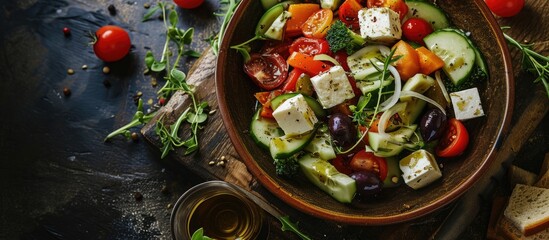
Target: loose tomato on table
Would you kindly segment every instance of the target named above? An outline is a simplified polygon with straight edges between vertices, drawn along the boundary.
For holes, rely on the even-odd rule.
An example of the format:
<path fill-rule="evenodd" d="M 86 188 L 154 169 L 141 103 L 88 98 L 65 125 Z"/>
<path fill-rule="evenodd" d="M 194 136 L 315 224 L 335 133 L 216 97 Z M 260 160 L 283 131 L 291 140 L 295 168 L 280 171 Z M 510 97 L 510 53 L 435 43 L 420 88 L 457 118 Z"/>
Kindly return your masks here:
<path fill-rule="evenodd" d="M 95 33 L 94 41 L 92 42 L 93 46 L 94 52 L 98 58 L 106 62 L 112 62 L 120 60 L 128 54 L 131 47 L 131 41 L 128 33 L 122 28 L 117 26 L 111 25 L 100 27 Z"/>
<path fill-rule="evenodd" d="M 174 0 L 174 3 L 180 7 L 180 8 L 187 9 L 192 9 L 197 7 L 201 5 L 204 1 L 205 0 Z"/>
<path fill-rule="evenodd" d="M 267 90 L 271 90 L 275 89 L 283 84 L 287 77 L 288 73 L 288 66 L 285 60 L 281 55 L 276 53 L 270 54 L 261 54 L 255 53 L 250 56 L 250 60 L 244 64 L 244 70 L 247 74 L 254 82 L 258 86 L 263 89 Z"/>
<path fill-rule="evenodd" d="M 361 150 L 355 154 L 352 158 L 349 163 L 349 167 L 354 171 L 372 171 L 378 174 L 381 180 L 382 181 L 386 179 L 388 170 L 386 159 L 382 157 L 378 157 L 374 155 L 374 154 L 370 152 L 366 152 L 365 150 Z"/>
<path fill-rule="evenodd" d="M 511 17 L 517 14 L 521 11 L 524 6 L 525 2 L 524 0 L 485 0 L 485 2 L 491 11 L 498 16 L 503 17 Z"/>
<path fill-rule="evenodd" d="M 300 37 L 293 41 L 289 48 L 289 53 L 298 52 L 308 55 L 313 56 L 319 54 L 326 54 L 330 51 L 328 42 L 324 39 L 310 38 L 304 37 Z"/>
<path fill-rule="evenodd" d="M 367 6 L 368 8 L 377 7 L 387 7 L 394 11 L 398 13 L 401 20 L 405 17 L 409 10 L 408 6 L 407 5 L 404 1 L 405 0 L 367 0 Z"/>
<path fill-rule="evenodd" d="M 444 157 L 453 157 L 461 155 L 467 147 L 469 142 L 469 135 L 467 130 L 461 121 L 454 118 L 451 118 L 448 122 L 446 131 L 441 138 L 437 146 L 436 151 L 437 156 Z"/>
<path fill-rule="evenodd" d="M 402 32 L 405 38 L 411 41 L 418 43 L 418 44 L 425 45 L 423 39 L 426 36 L 433 32 L 433 29 L 430 23 L 429 23 L 425 20 L 421 18 L 416 18 L 412 17 L 405 21 L 402 25 Z"/>
<path fill-rule="evenodd" d="M 320 9 L 308 18 L 306 22 L 302 26 L 301 28 L 304 36 L 308 37 L 317 38 L 324 38 L 326 35 L 329 29 L 333 19 L 333 14 L 332 10 L 328 9 Z"/>
<path fill-rule="evenodd" d="M 346 1 L 342 3 L 339 8 L 338 13 L 339 18 L 345 25 L 350 26 L 354 29 L 359 29 L 358 12 L 364 7 L 357 1 L 359 0 L 344 0 Z"/>

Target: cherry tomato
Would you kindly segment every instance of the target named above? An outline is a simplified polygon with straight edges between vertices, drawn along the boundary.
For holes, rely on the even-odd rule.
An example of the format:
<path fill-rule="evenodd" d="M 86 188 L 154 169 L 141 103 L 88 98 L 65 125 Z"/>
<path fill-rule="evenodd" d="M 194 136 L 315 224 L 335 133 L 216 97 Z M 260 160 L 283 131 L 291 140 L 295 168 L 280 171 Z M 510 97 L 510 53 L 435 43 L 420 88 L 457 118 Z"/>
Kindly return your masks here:
<path fill-rule="evenodd" d="M 463 153 L 467 147 L 469 142 L 469 135 L 467 130 L 463 124 L 458 120 L 452 117 L 448 122 L 446 131 L 441 138 L 439 142 L 436 150 L 436 154 L 441 157 L 454 157 L 459 155 Z"/>
<path fill-rule="evenodd" d="M 309 38 L 305 37 L 301 37 L 297 39 L 290 45 L 289 49 L 289 53 L 298 52 L 311 56 L 313 56 L 319 54 L 325 54 L 329 52 L 329 46 L 328 42 L 324 39 Z"/>
<path fill-rule="evenodd" d="M 354 155 L 349 163 L 349 167 L 354 171 L 372 171 L 378 174 L 381 180 L 384 181 L 387 176 L 387 172 L 388 172 L 386 159 L 382 157 L 378 157 L 374 155 L 374 154 L 370 152 L 366 152 L 365 150 L 361 150 Z"/>
<path fill-rule="evenodd" d="M 116 26 L 111 25 L 107 25 L 100 28 L 95 32 L 96 38 L 93 44 L 93 48 L 95 53 L 98 58 L 106 62 L 112 62 L 120 60 L 128 54 L 131 47 L 131 42 L 130 38 L 128 34 L 123 28 Z"/>
<path fill-rule="evenodd" d="M 349 167 L 348 163 L 349 164 L 347 160 L 343 157 L 342 156 L 338 156 L 334 159 L 333 159 L 330 161 L 333 166 L 339 171 L 337 172 L 343 173 L 348 175 L 352 173 L 354 171 Z"/>
<path fill-rule="evenodd" d="M 250 60 L 244 64 L 244 70 L 252 79 L 256 85 L 263 89 L 268 90 L 272 90 L 280 86 L 286 80 L 288 72 L 288 66 L 285 60 L 281 55 L 276 53 L 270 54 L 261 54 L 255 53 L 251 55 Z"/>
<path fill-rule="evenodd" d="M 402 26 L 402 32 L 405 38 L 411 41 L 424 45 L 424 43 L 423 38 L 433 32 L 433 28 L 432 27 L 427 21 L 421 18 L 410 18 L 404 22 Z"/>
<path fill-rule="evenodd" d="M 333 57 L 335 58 L 338 63 L 342 66 L 345 71 L 350 72 L 350 69 L 347 62 L 348 55 L 346 51 L 345 50 L 341 50 L 337 52 L 336 52 Z"/>
<path fill-rule="evenodd" d="M 186 9 L 190 9 L 195 8 L 201 5 L 204 1 L 205 0 L 174 0 L 174 3 L 180 7 L 181 8 Z"/>
<path fill-rule="evenodd" d="M 292 40 L 290 39 L 285 39 L 284 41 L 272 40 L 267 40 L 263 45 L 260 51 L 260 53 L 269 53 L 267 54 L 277 53 L 281 55 L 284 59 L 286 59 L 290 56 L 289 50 L 291 43 L 292 45 Z"/>
<path fill-rule="evenodd" d="M 525 2 L 524 0 L 485 0 L 485 2 L 491 11 L 495 14 L 501 17 L 509 17 L 513 16 L 517 14 L 521 11 L 524 6 Z"/>
<path fill-rule="evenodd" d="M 317 38 L 321 38 L 325 37 L 328 30 L 333 19 L 333 12 L 329 9 L 321 9 L 316 12 L 308 18 L 306 22 L 302 26 L 302 31 L 304 36 L 308 37 Z"/>
<path fill-rule="evenodd" d="M 262 104 L 262 109 L 259 116 L 269 118 L 273 118 L 272 114 L 273 110 L 271 106 L 271 100 L 276 97 L 282 94 L 284 92 L 281 90 L 273 90 L 275 91 L 270 91 L 258 92 L 254 94 L 255 98 Z"/>
<path fill-rule="evenodd" d="M 358 29 L 359 27 L 358 15 L 358 11 L 362 9 L 364 7 L 356 0 L 345 0 L 339 8 L 338 12 L 339 18 L 345 25 L 350 26 L 354 29 Z"/>
<path fill-rule="evenodd" d="M 401 20 L 405 17 L 408 12 L 409 9 L 404 0 L 367 0 L 367 6 L 368 8 L 377 7 L 387 7 L 400 14 L 399 15 Z"/>

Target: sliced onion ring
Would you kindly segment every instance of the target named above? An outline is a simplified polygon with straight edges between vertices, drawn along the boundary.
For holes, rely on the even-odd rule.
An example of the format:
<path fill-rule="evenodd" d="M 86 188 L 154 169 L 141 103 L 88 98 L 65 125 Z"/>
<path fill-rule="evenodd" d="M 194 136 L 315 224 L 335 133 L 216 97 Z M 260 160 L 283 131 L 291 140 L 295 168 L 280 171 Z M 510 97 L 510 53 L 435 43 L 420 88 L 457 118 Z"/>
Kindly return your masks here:
<path fill-rule="evenodd" d="M 405 110 L 405 104 L 397 104 L 395 105 L 386 111 L 381 115 L 380 120 L 378 124 L 378 133 L 383 136 L 386 135 L 385 131 L 386 126 L 388 126 L 388 122 L 390 121 L 391 117 L 397 113 Z"/>
<path fill-rule="evenodd" d="M 340 64 L 337 60 L 330 56 L 326 54 L 317 54 L 319 55 L 315 55 L 313 59 L 319 61 L 328 61 L 332 63 L 336 66 L 340 66 Z"/>
<path fill-rule="evenodd" d="M 435 77 L 438 84 L 439 85 L 444 97 L 448 104 L 451 104 L 451 101 L 448 93 L 442 81 L 441 76 L 440 70 L 435 72 Z"/>
<path fill-rule="evenodd" d="M 382 103 L 380 104 L 381 110 L 380 108 L 379 112 L 384 112 L 386 111 L 396 104 L 400 98 L 402 85 L 400 76 L 398 72 L 395 67 L 394 67 L 390 65 L 389 64 L 388 69 L 390 71 L 394 78 L 395 88 L 392 96 Z"/>
<path fill-rule="evenodd" d="M 432 99 L 425 96 L 419 93 L 412 91 L 402 91 L 400 96 L 409 96 L 417 98 L 425 101 L 433 105 L 438 108 L 446 115 L 446 111 L 445 110 L 442 106 Z"/>

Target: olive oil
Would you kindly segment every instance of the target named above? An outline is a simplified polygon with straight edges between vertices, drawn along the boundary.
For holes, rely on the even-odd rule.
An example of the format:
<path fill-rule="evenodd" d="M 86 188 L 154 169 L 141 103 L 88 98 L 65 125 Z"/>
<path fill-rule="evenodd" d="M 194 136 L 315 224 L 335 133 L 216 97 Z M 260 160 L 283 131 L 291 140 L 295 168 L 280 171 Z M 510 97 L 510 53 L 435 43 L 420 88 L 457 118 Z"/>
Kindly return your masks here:
<path fill-rule="evenodd" d="M 260 231 L 262 224 L 261 212 L 256 205 L 252 203 L 240 196 L 231 193 L 223 192 L 211 193 L 211 196 L 205 196 L 193 206 L 187 206 L 193 208 L 187 221 L 189 232 L 192 233 L 200 228 L 204 228 L 204 234 L 210 238 L 231 240 L 236 239 L 255 239 Z"/>

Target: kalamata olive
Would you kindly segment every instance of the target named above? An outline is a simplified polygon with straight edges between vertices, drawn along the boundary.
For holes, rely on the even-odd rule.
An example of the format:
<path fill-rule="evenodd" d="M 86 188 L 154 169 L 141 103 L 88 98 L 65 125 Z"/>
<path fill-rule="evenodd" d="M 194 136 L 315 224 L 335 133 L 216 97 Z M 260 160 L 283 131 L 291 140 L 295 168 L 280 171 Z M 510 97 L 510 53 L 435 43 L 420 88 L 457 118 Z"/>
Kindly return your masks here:
<path fill-rule="evenodd" d="M 356 181 L 356 186 L 357 190 L 355 198 L 357 198 L 360 200 L 364 200 L 373 197 L 382 190 L 383 186 L 383 182 L 379 178 L 378 174 L 372 171 L 358 171 L 349 175 Z"/>
<path fill-rule="evenodd" d="M 433 108 L 428 110 L 423 116 L 420 122 L 420 131 L 423 138 L 426 142 L 440 138 L 444 131 L 447 123 L 447 118 L 445 114 L 441 110 L 437 108 Z"/>
<path fill-rule="evenodd" d="M 344 114 L 340 113 L 334 113 L 329 117 L 328 126 L 330 134 L 335 144 L 338 146 L 345 148 L 352 146 L 356 141 L 357 135 L 357 131 L 350 117 Z"/>

